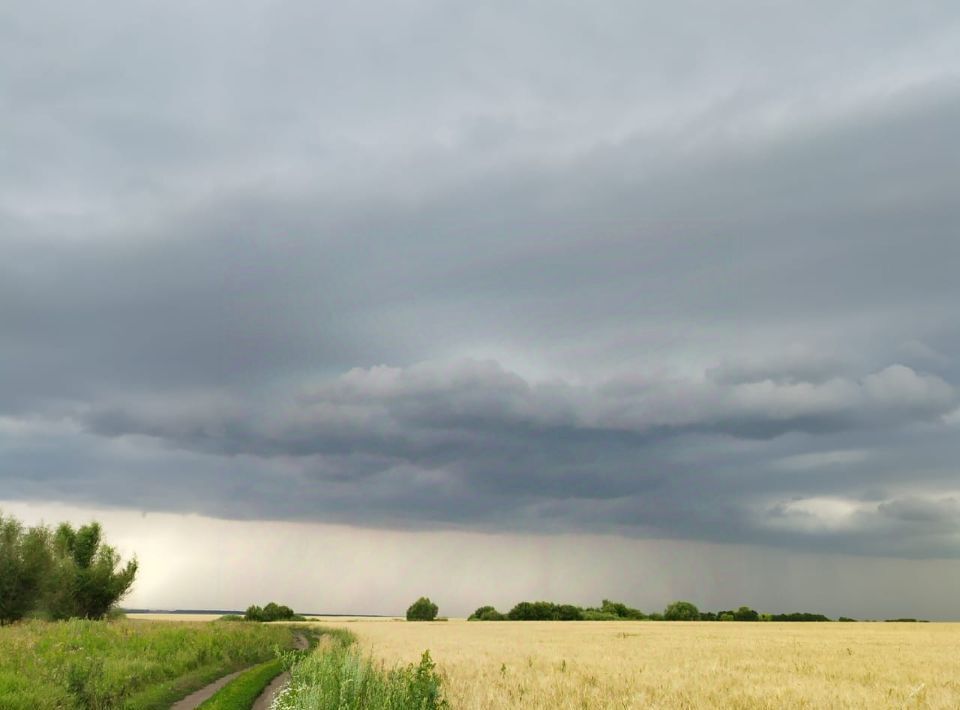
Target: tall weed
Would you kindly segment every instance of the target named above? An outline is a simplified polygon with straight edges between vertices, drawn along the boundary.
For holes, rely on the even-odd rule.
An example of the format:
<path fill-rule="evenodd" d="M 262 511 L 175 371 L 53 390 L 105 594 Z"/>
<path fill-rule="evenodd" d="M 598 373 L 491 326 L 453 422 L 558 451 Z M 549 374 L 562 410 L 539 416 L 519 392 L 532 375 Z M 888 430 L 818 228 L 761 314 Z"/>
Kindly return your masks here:
<path fill-rule="evenodd" d="M 427 650 L 423 654 L 420 663 L 388 668 L 375 662 L 354 647 L 340 646 L 308 656 L 292 665 L 290 685 L 275 700 L 271 710 L 443 710 L 449 707 L 443 696 L 442 681 Z"/>

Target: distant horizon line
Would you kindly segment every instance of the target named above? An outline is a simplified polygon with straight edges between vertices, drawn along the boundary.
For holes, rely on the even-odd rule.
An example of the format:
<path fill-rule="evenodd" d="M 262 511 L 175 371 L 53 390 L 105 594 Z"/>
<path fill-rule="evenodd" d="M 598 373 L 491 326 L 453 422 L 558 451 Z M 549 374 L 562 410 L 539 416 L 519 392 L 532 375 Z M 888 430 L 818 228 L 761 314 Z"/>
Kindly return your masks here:
<path fill-rule="evenodd" d="M 142 608 L 124 608 L 120 607 L 119 611 L 129 614 L 143 613 L 164 614 L 244 614 L 246 610 L 236 609 L 164 609 Z M 401 615 L 378 614 L 350 613 L 329 613 L 295 612 L 303 616 L 353 617 L 386 618 L 391 618 Z"/>

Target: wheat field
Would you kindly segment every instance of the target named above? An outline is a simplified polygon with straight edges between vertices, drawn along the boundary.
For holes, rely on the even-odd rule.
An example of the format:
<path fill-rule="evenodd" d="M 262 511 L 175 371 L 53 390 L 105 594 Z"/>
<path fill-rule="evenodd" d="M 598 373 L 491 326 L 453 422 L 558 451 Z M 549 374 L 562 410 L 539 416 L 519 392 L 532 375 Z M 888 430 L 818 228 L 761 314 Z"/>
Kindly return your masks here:
<path fill-rule="evenodd" d="M 349 628 L 374 657 L 389 663 L 418 661 L 423 650 L 429 649 L 443 676 L 448 699 L 456 710 L 485 710 L 499 708 L 889 708 L 960 708 L 960 624 L 859 623 L 613 622 L 419 622 L 329 619 L 324 624 Z"/>

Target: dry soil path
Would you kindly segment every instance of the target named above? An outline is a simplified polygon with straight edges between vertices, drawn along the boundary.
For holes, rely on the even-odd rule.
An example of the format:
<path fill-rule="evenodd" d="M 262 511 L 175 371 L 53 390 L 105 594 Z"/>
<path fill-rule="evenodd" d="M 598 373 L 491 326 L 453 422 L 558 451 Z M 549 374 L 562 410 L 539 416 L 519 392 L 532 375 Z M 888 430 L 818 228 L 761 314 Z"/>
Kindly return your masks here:
<path fill-rule="evenodd" d="M 246 668 L 224 676 L 189 695 L 171 706 L 171 710 L 194 710 L 237 676 L 250 669 Z M 272 681 L 258 698 L 253 706 L 254 710 L 267 710 L 275 697 L 289 679 L 289 673 L 284 672 Z M 297 633 L 294 640 L 294 649 L 305 650 L 309 648 L 309 642 L 304 635 Z"/>

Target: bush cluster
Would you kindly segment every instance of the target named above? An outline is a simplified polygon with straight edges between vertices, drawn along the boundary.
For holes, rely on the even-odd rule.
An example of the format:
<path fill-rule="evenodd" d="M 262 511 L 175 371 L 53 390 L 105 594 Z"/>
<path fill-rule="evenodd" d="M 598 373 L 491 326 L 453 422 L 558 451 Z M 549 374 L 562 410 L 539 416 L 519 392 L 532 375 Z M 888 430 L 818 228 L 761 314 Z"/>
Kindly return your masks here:
<path fill-rule="evenodd" d="M 120 556 L 113 547 L 103 544 L 101 526 L 94 522 L 76 529 L 68 523 L 62 523 L 54 531 L 42 524 L 28 529 L 17 519 L 0 514 L 0 625 L 9 624 L 28 615 L 57 619 L 75 618 L 102 619 L 129 590 L 136 576 L 137 564 L 135 558 L 121 567 Z"/>
<path fill-rule="evenodd" d="M 431 621 L 437 618 L 438 606 L 426 597 L 421 597 L 408 608 L 405 618 L 409 621 Z"/>
<path fill-rule="evenodd" d="M 278 621 L 303 621 L 304 617 L 295 613 L 289 606 L 283 605 L 279 605 L 273 602 L 270 602 L 263 607 L 255 605 L 248 607 L 244 615 L 243 619 L 247 621 L 267 622 Z"/>

